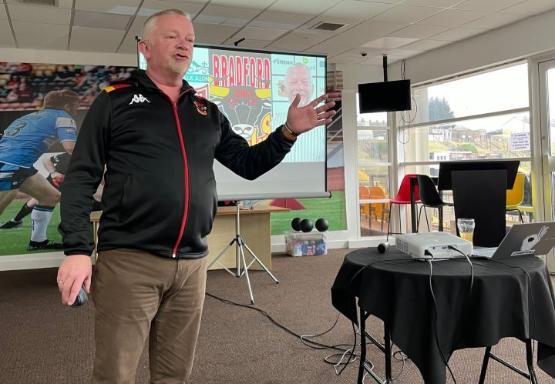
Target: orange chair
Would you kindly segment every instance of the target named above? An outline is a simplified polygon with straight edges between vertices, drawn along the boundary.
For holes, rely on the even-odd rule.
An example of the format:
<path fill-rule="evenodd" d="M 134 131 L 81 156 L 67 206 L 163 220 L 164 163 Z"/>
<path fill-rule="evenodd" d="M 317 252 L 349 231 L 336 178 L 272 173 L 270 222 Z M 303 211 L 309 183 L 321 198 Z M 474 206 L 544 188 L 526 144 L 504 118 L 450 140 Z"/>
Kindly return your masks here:
<path fill-rule="evenodd" d="M 401 224 L 401 205 L 411 205 L 410 190 L 411 179 L 417 179 L 417 174 L 407 174 L 402 178 L 401 184 L 397 193 L 395 197 L 390 200 L 390 208 L 388 218 L 388 230 L 386 238 L 388 242 L 389 234 L 401 234 L 401 227 L 399 232 L 391 232 L 390 228 L 391 226 L 391 214 L 393 203 L 399 205 L 399 227 Z M 414 199 L 415 203 L 420 202 L 420 198 L 419 189 L 417 182 L 414 186 Z"/>
<path fill-rule="evenodd" d="M 370 203 L 370 216 L 373 212 L 374 217 L 377 221 L 379 215 L 381 222 L 381 231 L 383 232 L 384 219 L 385 213 L 385 202 L 377 202 L 375 203 Z M 386 195 L 385 190 L 380 186 L 370 186 L 369 189 L 369 199 L 385 199 Z"/>
<path fill-rule="evenodd" d="M 360 185 L 359 188 L 359 200 L 365 200 L 370 198 L 368 187 Z M 369 217 L 370 215 L 370 204 L 368 203 L 363 203 L 365 204 L 360 204 L 361 216 L 364 216 Z"/>
<path fill-rule="evenodd" d="M 525 187 L 525 173 L 518 172 L 516 176 L 512 189 L 506 191 L 506 212 L 517 211 L 521 222 L 524 222 L 522 214 L 520 207 L 524 199 Z"/>

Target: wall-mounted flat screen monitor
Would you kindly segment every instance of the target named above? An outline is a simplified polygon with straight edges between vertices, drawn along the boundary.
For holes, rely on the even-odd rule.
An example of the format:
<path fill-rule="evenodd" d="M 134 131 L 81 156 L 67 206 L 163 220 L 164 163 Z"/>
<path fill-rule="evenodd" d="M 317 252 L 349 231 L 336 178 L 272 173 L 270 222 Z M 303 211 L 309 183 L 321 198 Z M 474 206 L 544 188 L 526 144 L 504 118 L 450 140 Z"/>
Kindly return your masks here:
<path fill-rule="evenodd" d="M 411 110 L 411 103 L 410 80 L 400 80 L 394 81 L 358 84 L 359 102 L 359 113 L 365 113 L 398 111 Z"/>

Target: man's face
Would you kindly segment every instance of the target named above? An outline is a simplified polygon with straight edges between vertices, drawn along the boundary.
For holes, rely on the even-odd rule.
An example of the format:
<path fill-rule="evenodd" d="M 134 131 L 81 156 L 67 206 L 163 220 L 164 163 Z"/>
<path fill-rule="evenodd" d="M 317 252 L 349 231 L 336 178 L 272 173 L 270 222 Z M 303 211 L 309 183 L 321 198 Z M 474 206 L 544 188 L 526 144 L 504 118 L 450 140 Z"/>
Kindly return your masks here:
<path fill-rule="evenodd" d="M 285 85 L 290 102 L 292 102 L 298 93 L 301 97 L 300 106 L 304 106 L 309 102 L 312 95 L 312 85 L 309 72 L 306 67 L 299 66 L 295 66 L 288 70 L 285 81 Z"/>
<path fill-rule="evenodd" d="M 160 16 L 154 20 L 148 34 L 140 45 L 140 49 L 147 61 L 147 65 L 150 70 L 161 73 L 179 74 L 181 77 L 185 74 L 191 62 L 193 54 L 193 47 L 195 38 L 193 25 L 187 17 L 179 15 L 170 14 Z"/>

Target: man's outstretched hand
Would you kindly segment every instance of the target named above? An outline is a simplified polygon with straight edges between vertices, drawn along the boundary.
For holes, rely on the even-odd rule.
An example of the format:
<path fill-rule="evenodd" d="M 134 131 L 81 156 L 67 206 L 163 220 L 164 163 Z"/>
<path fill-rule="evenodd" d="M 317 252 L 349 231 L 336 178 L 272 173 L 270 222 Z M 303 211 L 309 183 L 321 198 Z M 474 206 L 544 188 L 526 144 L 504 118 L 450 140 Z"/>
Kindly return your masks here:
<path fill-rule="evenodd" d="M 303 107 L 298 107 L 301 100 L 301 96 L 297 94 L 289 108 L 287 118 L 287 126 L 293 133 L 298 134 L 308 131 L 315 127 L 322 125 L 331 123 L 333 117 L 336 113 L 336 111 L 331 109 L 335 106 L 335 102 L 331 101 L 319 106 L 318 105 L 326 100 L 339 97 L 340 93 L 328 93 L 330 94 L 325 94 L 313 100 Z"/>

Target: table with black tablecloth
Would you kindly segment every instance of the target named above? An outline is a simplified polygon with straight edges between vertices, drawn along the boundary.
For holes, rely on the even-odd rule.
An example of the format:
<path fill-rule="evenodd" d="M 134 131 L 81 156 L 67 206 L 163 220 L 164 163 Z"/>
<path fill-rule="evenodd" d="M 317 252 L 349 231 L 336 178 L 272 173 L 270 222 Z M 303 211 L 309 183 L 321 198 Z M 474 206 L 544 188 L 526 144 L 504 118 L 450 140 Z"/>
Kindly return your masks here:
<path fill-rule="evenodd" d="M 383 320 L 391 339 L 418 367 L 426 383 L 431 384 L 445 383 L 446 369 L 436 343 L 436 331 L 443 356 L 448 360 L 456 349 L 491 346 L 504 337 L 514 337 L 524 340 L 538 340 L 538 366 L 555 378 L 555 300 L 550 278 L 544 261 L 540 257 L 526 256 L 506 258 L 496 261 L 473 258 L 474 278 L 471 292 L 470 266 L 465 258 L 433 262 L 433 274 L 432 283 L 437 305 L 433 302 L 429 285 L 430 265 L 424 261 L 413 260 L 392 247 L 386 254 L 379 254 L 374 248 L 355 250 L 347 255 L 337 275 L 332 288 L 332 302 L 335 308 L 357 324 L 359 307 L 364 318 L 373 315 Z"/>

